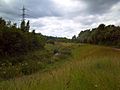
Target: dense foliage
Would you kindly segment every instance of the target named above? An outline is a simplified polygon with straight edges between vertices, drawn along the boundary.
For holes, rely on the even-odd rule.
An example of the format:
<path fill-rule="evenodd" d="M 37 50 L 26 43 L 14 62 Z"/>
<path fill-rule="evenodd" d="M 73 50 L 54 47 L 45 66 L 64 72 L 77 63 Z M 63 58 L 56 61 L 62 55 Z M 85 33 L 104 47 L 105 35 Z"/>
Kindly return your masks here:
<path fill-rule="evenodd" d="M 67 44 L 61 43 L 55 43 L 54 45 L 52 44 L 46 44 L 44 48 L 44 49 L 41 50 L 41 49 L 36 50 L 32 52 L 29 52 L 24 55 L 14 56 L 14 57 L 9 56 L 0 58 L 0 83 L 3 80 L 8 80 L 13 78 L 20 77 L 24 75 L 29 75 L 36 72 L 42 72 L 55 66 L 58 62 L 60 63 L 61 61 L 61 63 L 68 60 L 66 59 L 71 56 L 71 47 L 72 47 L 71 45 L 67 46 L 65 45 Z"/>
<path fill-rule="evenodd" d="M 7 79 L 18 76 L 23 75 L 29 74 L 36 71 L 41 68 L 42 68 L 42 65 L 38 64 L 37 64 L 41 59 L 41 58 L 45 57 L 48 53 L 45 52 L 45 55 L 44 53 L 39 54 L 37 58 L 39 59 L 38 61 L 34 61 L 32 57 L 34 57 L 34 59 L 36 59 L 32 53 L 30 58 L 29 59 L 28 53 L 30 53 L 34 51 L 39 49 L 39 50 L 43 51 L 44 49 L 45 43 L 46 42 L 45 37 L 44 37 L 40 34 L 35 34 L 35 31 L 31 32 L 29 32 L 30 25 L 29 24 L 29 20 L 26 24 L 25 21 L 23 21 L 21 23 L 21 27 L 19 28 L 17 28 L 17 24 L 16 23 L 12 24 L 11 23 L 10 21 L 6 22 L 4 19 L 0 18 L 0 79 L 2 78 Z M 45 60 L 47 59 L 45 58 L 44 58 Z"/>
<path fill-rule="evenodd" d="M 29 20 L 26 25 L 25 27 L 25 22 L 24 20 L 21 24 L 21 27 L 19 28 L 17 28 L 16 24 L 11 24 L 11 22 L 7 22 L 1 18 L 0 19 L 0 56 L 10 55 L 14 55 L 23 54 L 31 50 L 37 49 L 39 48 L 43 48 L 45 43 L 45 38 L 41 35 L 35 35 L 35 33 L 30 33 L 29 30 Z M 24 21 L 24 25 L 23 23 Z"/>
<path fill-rule="evenodd" d="M 10 20 L 9 22 L 6 22 L 4 19 L 0 18 L 0 81 L 2 80 L 9 79 L 17 77 L 20 77 L 24 75 L 28 75 L 34 73 L 38 71 L 42 71 L 51 65 L 58 61 L 61 61 L 67 58 L 71 53 L 70 54 L 70 49 L 64 46 L 65 45 L 60 45 L 54 41 L 60 41 L 65 39 L 60 39 L 60 40 L 57 38 L 52 39 L 52 41 L 50 41 L 50 38 L 39 33 L 35 33 L 35 29 L 31 32 L 29 32 L 30 27 L 29 22 L 29 20 L 27 23 L 24 21 L 21 22 L 20 28 L 17 28 L 17 26 L 14 22 L 14 24 L 11 24 Z M 46 44 L 46 42 L 50 43 L 51 44 Z"/>
<path fill-rule="evenodd" d="M 108 45 L 113 46 L 120 47 L 120 27 L 118 26 L 111 25 L 105 26 L 104 24 L 100 24 L 98 27 L 91 30 L 89 30 L 81 31 L 76 39 L 77 42 L 86 43 L 96 44 L 103 45 Z"/>

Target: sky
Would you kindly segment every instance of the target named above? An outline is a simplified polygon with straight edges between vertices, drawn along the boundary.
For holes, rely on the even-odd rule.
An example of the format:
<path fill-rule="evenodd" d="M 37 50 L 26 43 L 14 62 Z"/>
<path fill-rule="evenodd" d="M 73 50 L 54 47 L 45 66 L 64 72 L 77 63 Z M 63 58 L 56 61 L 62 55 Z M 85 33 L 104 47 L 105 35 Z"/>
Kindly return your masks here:
<path fill-rule="evenodd" d="M 61 37 L 65 37 L 70 38 L 74 35 L 78 35 L 80 31 L 93 28 L 98 27 L 98 25 L 104 23 L 102 24 L 110 25 L 108 24 L 120 25 L 120 0 L 62 0 L 64 1 L 60 0 L 0 0 L 0 17 L 2 17 L 7 20 L 14 21 L 12 22 L 20 23 L 22 11 L 21 10 L 22 7 L 25 6 L 27 10 L 26 11 L 26 20 L 30 20 L 31 28 L 31 30 L 35 29 L 37 33 L 41 33 L 44 35 Z"/>

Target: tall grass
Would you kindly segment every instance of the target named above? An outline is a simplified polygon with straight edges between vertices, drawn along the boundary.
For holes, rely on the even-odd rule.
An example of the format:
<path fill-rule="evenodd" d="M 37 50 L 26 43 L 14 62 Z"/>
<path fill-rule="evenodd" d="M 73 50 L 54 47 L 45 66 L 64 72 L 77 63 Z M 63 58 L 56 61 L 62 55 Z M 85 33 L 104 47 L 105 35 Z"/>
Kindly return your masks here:
<path fill-rule="evenodd" d="M 74 47 L 72 51 L 72 57 L 69 62 L 65 62 L 65 63 L 58 67 L 47 71 L 48 72 L 34 74 L 34 75 L 22 77 L 23 78 L 18 78 L 13 80 L 5 81 L 0 83 L 0 90 L 120 90 L 120 51 L 106 47 L 102 47 L 90 45 L 74 45 Z"/>

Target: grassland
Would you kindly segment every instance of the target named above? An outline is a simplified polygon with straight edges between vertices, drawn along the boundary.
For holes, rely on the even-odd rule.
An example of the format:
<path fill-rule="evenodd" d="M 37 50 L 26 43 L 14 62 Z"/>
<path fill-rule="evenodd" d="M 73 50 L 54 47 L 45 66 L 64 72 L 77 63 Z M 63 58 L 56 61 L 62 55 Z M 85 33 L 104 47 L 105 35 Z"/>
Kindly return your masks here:
<path fill-rule="evenodd" d="M 42 73 L 37 73 L 32 75 L 14 79 L 7 81 L 0 82 L 0 90 L 120 90 L 120 50 L 112 48 L 100 46 L 88 45 L 74 45 L 72 49 L 72 57 L 70 57 L 68 61 L 60 64 L 59 67 L 55 67 L 46 71 Z M 67 45 L 69 44 L 64 44 Z"/>

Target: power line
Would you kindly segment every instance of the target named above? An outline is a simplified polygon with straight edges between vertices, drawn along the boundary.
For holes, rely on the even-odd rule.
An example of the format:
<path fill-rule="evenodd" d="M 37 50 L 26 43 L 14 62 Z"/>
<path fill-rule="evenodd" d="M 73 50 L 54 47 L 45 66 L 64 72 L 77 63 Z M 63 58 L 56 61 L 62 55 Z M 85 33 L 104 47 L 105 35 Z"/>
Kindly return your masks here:
<path fill-rule="evenodd" d="M 22 18 L 22 21 L 24 21 L 26 17 L 27 13 L 26 15 L 26 10 L 27 10 L 24 6 L 24 4 L 22 10 L 21 8 L 22 12 L 22 16 L 21 14 Z"/>

